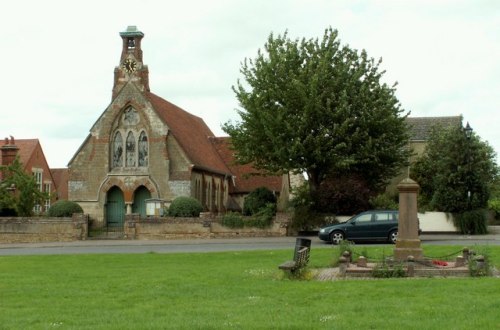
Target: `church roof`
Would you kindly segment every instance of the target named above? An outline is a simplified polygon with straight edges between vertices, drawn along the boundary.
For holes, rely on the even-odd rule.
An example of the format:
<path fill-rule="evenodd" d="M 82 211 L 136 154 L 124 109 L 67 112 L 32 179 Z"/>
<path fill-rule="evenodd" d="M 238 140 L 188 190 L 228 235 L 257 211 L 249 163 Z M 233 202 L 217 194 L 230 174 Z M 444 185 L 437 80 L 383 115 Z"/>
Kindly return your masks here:
<path fill-rule="evenodd" d="M 214 137 L 213 133 L 201 118 L 191 114 L 151 92 L 144 93 L 157 113 L 169 128 L 171 133 L 176 139 L 187 156 L 194 166 L 202 169 L 230 175 L 231 172 L 213 146 L 209 139 Z"/>
<path fill-rule="evenodd" d="M 268 176 L 262 175 L 262 173 L 253 168 L 251 164 L 240 165 L 235 163 L 234 152 L 231 148 L 231 139 L 228 137 L 215 137 L 210 139 L 219 154 L 230 169 L 235 177 L 234 186 L 231 193 L 248 193 L 260 187 L 265 187 L 273 191 L 281 191 L 282 185 L 282 176 Z"/>
<path fill-rule="evenodd" d="M 440 117 L 407 117 L 406 121 L 409 126 L 410 132 L 410 141 L 424 141 L 428 140 L 432 127 L 438 125 L 442 127 L 458 126 L 462 125 L 462 116 L 444 116 Z"/>

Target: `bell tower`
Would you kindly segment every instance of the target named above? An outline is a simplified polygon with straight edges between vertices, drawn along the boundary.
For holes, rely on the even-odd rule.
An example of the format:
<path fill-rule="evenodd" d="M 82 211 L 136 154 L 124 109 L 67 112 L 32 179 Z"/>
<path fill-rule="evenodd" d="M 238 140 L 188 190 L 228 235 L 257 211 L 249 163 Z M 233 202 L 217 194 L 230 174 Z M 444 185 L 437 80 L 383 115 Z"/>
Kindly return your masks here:
<path fill-rule="evenodd" d="M 125 32 L 120 32 L 120 36 L 122 39 L 122 49 L 119 66 L 115 67 L 114 74 L 114 83 L 112 97 L 114 99 L 123 86 L 129 82 L 134 82 L 141 91 L 150 91 L 149 84 L 149 74 L 148 67 L 143 64 L 143 54 L 141 46 L 141 41 L 145 34 L 138 30 L 136 26 L 128 26 Z"/>

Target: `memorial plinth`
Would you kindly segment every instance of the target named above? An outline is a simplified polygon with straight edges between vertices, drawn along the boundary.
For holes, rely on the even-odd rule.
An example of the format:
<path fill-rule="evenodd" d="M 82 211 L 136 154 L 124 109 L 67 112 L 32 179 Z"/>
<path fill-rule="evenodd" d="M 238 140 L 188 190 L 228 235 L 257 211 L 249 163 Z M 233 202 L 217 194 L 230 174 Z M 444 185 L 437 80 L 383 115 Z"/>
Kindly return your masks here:
<path fill-rule="evenodd" d="M 394 250 L 394 258 L 398 261 L 406 261 L 409 256 L 413 256 L 415 260 L 423 259 L 423 253 L 421 247 L 421 242 L 419 238 L 419 231 L 417 199 L 419 189 L 419 185 L 408 177 L 398 184 L 399 198 L 399 209 L 398 232 L 398 237 L 396 242 L 396 246 Z"/>

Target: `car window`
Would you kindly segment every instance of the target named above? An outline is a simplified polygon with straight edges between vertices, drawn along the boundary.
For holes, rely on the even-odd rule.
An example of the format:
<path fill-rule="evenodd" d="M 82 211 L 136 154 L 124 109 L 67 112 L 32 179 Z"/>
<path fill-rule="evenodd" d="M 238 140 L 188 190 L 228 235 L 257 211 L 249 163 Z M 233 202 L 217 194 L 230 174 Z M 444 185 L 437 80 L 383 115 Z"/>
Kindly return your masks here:
<path fill-rule="evenodd" d="M 389 221 L 393 219 L 393 217 L 391 213 L 376 213 L 374 219 L 375 221 L 380 222 L 385 221 Z"/>
<path fill-rule="evenodd" d="M 362 214 L 358 216 L 355 221 L 358 223 L 365 222 L 370 222 L 372 217 L 372 214 Z"/>

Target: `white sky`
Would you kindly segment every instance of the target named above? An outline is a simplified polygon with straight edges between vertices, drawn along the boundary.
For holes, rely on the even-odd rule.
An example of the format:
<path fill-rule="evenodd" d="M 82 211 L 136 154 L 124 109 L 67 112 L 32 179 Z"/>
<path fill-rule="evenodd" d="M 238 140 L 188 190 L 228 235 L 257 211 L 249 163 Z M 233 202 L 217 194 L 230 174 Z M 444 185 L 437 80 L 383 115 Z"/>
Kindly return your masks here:
<path fill-rule="evenodd" d="M 121 39 L 118 33 L 135 24 L 145 35 L 142 43 L 144 62 L 149 67 L 151 91 L 203 119 L 217 136 L 224 135 L 220 125 L 229 120 L 240 120 L 235 111 L 239 105 L 231 88 L 240 76 L 240 64 L 245 57 L 254 58 L 271 33 L 281 34 L 287 29 L 291 38 L 321 38 L 327 27 L 337 28 L 341 42 L 357 49 L 366 49 L 370 57 L 383 58 L 382 68 L 388 71 L 385 76 L 387 83 L 399 82 L 397 95 L 404 109 L 411 112 L 411 116 L 445 116 L 464 115 L 464 124 L 469 121 L 475 132 L 500 152 L 500 121 L 497 112 L 500 105 L 500 0 L 447 1 L 431 0 L 330 1 L 240 0 L 181 1 L 159 0 L 82 1 L 52 0 L 16 0 L 3 5 L 0 14 L 1 39 L 0 58 L 2 76 L 0 80 L 0 139 L 11 135 L 18 139 L 36 138 L 40 140 L 50 167 L 65 167 L 86 137 L 91 127 L 111 101 L 114 68 L 120 63 Z"/>

